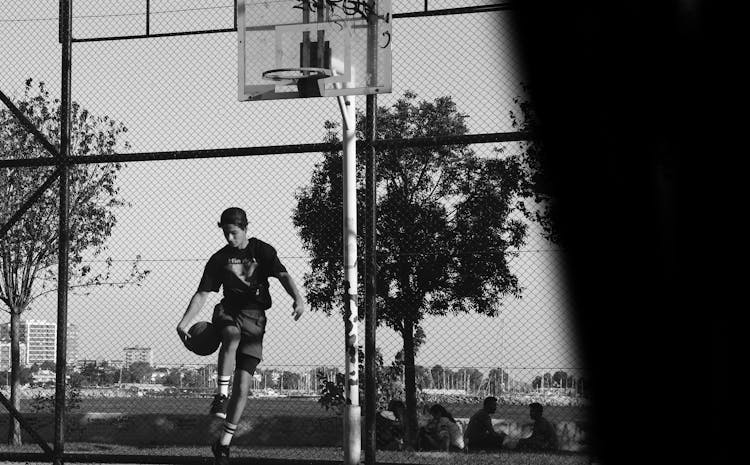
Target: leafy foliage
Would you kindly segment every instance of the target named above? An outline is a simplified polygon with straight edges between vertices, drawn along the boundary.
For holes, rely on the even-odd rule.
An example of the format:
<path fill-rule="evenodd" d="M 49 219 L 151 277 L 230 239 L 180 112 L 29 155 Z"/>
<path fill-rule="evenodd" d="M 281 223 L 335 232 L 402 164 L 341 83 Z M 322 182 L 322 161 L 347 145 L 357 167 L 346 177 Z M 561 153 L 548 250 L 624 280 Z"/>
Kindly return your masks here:
<path fill-rule="evenodd" d="M 57 245 L 59 234 L 58 213 L 59 207 L 58 192 L 53 188 L 45 191 L 39 199 L 0 241 L 0 300 L 7 311 L 23 311 L 35 297 L 56 290 L 56 277 Z M 113 210 L 128 204 L 118 195 L 117 176 L 122 167 L 120 163 L 73 165 L 70 169 L 70 202 L 69 219 L 71 288 L 108 283 L 113 284 L 110 273 L 111 259 L 106 261 L 107 269 L 95 274 L 89 265 L 84 265 L 84 258 L 100 254 L 117 221 Z M 97 116 L 73 102 L 71 120 L 71 152 L 73 156 L 106 155 L 128 147 L 128 143 L 121 141 L 128 128 L 104 115 Z M 16 105 L 52 144 L 59 149 L 60 101 L 51 97 L 43 82 L 34 87 L 30 78 L 25 85 L 23 95 L 15 101 Z M 54 170 L 47 168 L 7 167 L 0 169 L 0 195 L 5 200 L 0 205 L 0 223 L 5 224 L 24 202 Z M 27 159 L 50 156 L 26 130 L 6 108 L 0 111 L 0 158 Z M 140 269 L 140 257 L 136 257 L 130 276 L 119 285 L 142 281 L 150 271 Z"/>
<path fill-rule="evenodd" d="M 458 146 L 390 148 L 379 151 L 377 174 L 378 190 L 378 215 L 377 234 L 379 319 L 397 331 L 402 331 L 404 317 L 417 323 L 425 314 L 440 315 L 470 311 L 496 315 L 503 296 L 521 294 L 517 278 L 509 272 L 507 258 L 512 255 L 512 249 L 522 244 L 527 230 L 526 224 L 512 214 L 517 210 L 513 201 L 520 192 L 527 172 L 518 156 L 482 158 L 468 147 Z M 298 204 L 293 215 L 294 224 L 299 229 L 304 246 L 310 252 L 312 272 L 306 275 L 304 282 L 311 308 L 329 313 L 340 306 L 337 297 L 342 277 L 342 161 L 340 152 L 331 152 L 317 165 L 309 185 L 297 193 Z M 377 113 L 377 138 L 422 137 L 467 133 L 466 116 L 459 112 L 450 97 L 437 98 L 434 102 L 416 101 L 416 94 L 408 93 L 390 109 L 379 107 Z M 358 152 L 358 215 L 364 211 L 364 152 Z M 337 123 L 327 122 L 327 142 L 338 142 Z M 358 238 L 363 238 L 364 218 L 358 218 Z M 359 260 L 361 274 L 364 261 Z M 365 116 L 358 114 L 360 124 Z"/>
<path fill-rule="evenodd" d="M 378 409 L 385 409 L 391 399 L 403 400 L 405 396 L 405 389 L 403 381 L 404 369 L 402 356 L 397 355 L 390 365 L 385 366 L 381 351 L 377 348 L 374 357 L 376 375 L 377 405 Z M 318 370 L 317 374 L 320 397 L 317 402 L 327 410 L 334 410 L 337 414 L 341 414 L 343 406 L 347 404 L 345 385 L 345 374 L 335 372 L 334 381 L 330 381 L 328 374 L 322 370 Z M 360 344 L 358 348 L 359 371 L 360 375 L 359 394 L 359 404 L 364 405 L 364 395 L 366 380 L 364 362 L 366 360 L 363 348 Z"/>
<path fill-rule="evenodd" d="M 16 408 L 21 407 L 17 393 L 20 380 L 18 320 L 34 299 L 57 290 L 57 253 L 59 238 L 59 200 L 57 191 L 52 188 L 44 191 L 25 213 L 0 240 L 0 307 L 11 314 L 11 401 Z M 140 269 L 140 257 L 136 257 L 128 276 L 118 281 L 111 275 L 112 259 L 106 259 L 106 269 L 95 272 L 83 260 L 101 254 L 116 223 L 114 209 L 127 205 L 119 195 L 117 176 L 122 167 L 120 163 L 73 164 L 69 168 L 69 289 L 86 288 L 90 286 L 140 284 L 150 271 Z M 106 116 L 96 116 L 74 102 L 70 114 L 70 147 L 72 156 L 108 155 L 130 146 L 123 139 L 128 128 Z M 59 100 L 51 97 L 43 82 L 34 85 L 32 79 L 27 79 L 22 95 L 13 103 L 30 122 L 55 148 L 60 149 L 61 105 Z M 5 225 L 28 199 L 55 171 L 50 168 L 6 167 L 0 169 L 0 223 Z M 51 156 L 27 129 L 4 107 L 0 111 L 0 159 L 35 159 Z M 9 442 L 20 445 L 21 439 L 19 424 L 15 420 L 9 431 Z"/>
<path fill-rule="evenodd" d="M 345 376 L 341 373 L 336 373 L 333 381 L 329 380 L 324 372 L 318 370 L 317 375 L 319 385 L 320 397 L 317 402 L 327 410 L 333 410 L 340 415 L 343 411 L 343 409 L 347 402 L 344 394 L 345 384 Z"/>
<path fill-rule="evenodd" d="M 408 415 L 414 419 L 416 404 L 414 358 L 424 335 L 419 324 L 426 315 L 441 315 L 474 312 L 494 316 L 499 312 L 503 299 L 509 296 L 520 297 L 522 290 L 517 278 L 509 269 L 509 260 L 524 242 L 527 230 L 521 198 L 531 191 L 530 169 L 521 155 L 496 152 L 494 156 L 480 156 L 468 145 L 428 147 L 389 147 L 379 151 L 376 171 L 378 220 L 376 224 L 378 268 L 376 281 L 377 291 L 378 320 L 401 334 L 404 340 L 405 385 Z M 343 281 L 343 203 L 342 154 L 337 151 L 325 153 L 315 169 L 309 184 L 298 192 L 293 221 L 311 258 L 311 272 L 304 276 L 304 285 L 311 308 L 330 314 L 336 309 L 341 310 L 340 286 Z M 376 110 L 376 139 L 392 139 L 467 134 L 467 114 L 460 113 L 451 97 L 439 97 L 433 101 L 417 100 L 416 94 L 408 92 L 390 108 L 380 107 Z M 357 145 L 358 239 L 363 240 L 365 201 L 364 183 L 365 153 L 361 143 Z M 326 142 L 339 142 L 338 123 L 328 121 Z M 358 273 L 364 277 L 364 260 L 360 256 Z M 358 127 L 364 127 L 364 114 L 358 113 Z M 360 279 L 359 295 L 363 295 L 365 279 Z M 364 251 L 364 244 L 360 242 L 357 250 Z"/>
<path fill-rule="evenodd" d="M 55 394 L 46 395 L 42 392 L 39 392 L 32 397 L 30 404 L 31 411 L 35 413 L 55 413 Z M 80 408 L 82 400 L 80 390 L 78 387 L 68 387 L 65 392 L 65 412 L 68 414 L 73 412 Z"/>
<path fill-rule="evenodd" d="M 536 114 L 531 99 L 523 100 L 517 96 L 513 101 L 518 106 L 519 111 L 510 111 L 510 117 L 513 128 L 536 135 L 533 140 L 520 142 L 521 153 L 519 155 L 527 174 L 521 185 L 523 199 L 518 202 L 517 207 L 527 219 L 534 221 L 542 227 L 545 238 L 555 243 L 560 243 L 559 232 L 560 214 L 554 194 L 558 187 L 554 184 L 560 181 L 549 170 L 550 162 L 545 158 L 547 154 L 540 136 L 544 129 L 539 118 Z M 523 84 L 525 94 L 531 94 L 531 89 Z M 533 199 L 533 204 L 528 202 Z"/>
<path fill-rule="evenodd" d="M 153 372 L 153 368 L 151 366 L 148 362 L 137 361 L 129 365 L 128 371 L 130 375 L 133 382 L 138 383 L 143 383 L 147 382 Z"/>

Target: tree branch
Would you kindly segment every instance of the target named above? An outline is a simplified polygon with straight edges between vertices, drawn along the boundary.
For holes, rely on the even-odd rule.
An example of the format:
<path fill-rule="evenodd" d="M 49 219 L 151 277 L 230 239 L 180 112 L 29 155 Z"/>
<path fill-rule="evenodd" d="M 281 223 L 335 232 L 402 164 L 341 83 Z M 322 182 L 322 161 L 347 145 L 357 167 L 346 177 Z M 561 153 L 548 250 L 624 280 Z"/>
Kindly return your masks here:
<path fill-rule="evenodd" d="M 428 169 L 429 163 L 429 150 L 427 156 L 428 160 L 424 162 L 420 173 L 418 177 L 414 191 L 412 192 L 410 196 L 409 203 L 412 203 L 414 201 L 413 196 L 419 191 L 419 187 L 421 184 L 423 178 Z"/>
<path fill-rule="evenodd" d="M 441 182 L 444 174 L 444 169 L 440 168 L 440 172 L 438 177 L 432 189 L 426 198 L 431 199 Z"/>
<path fill-rule="evenodd" d="M 140 280 L 133 282 L 135 281 L 112 282 L 90 283 L 75 285 L 68 286 L 68 289 L 71 289 L 87 287 L 97 287 L 102 286 L 117 287 L 122 288 L 128 285 L 140 285 Z M 43 292 L 39 294 L 34 296 L 30 299 L 29 303 L 44 295 L 55 292 L 60 288 L 55 288 Z"/>

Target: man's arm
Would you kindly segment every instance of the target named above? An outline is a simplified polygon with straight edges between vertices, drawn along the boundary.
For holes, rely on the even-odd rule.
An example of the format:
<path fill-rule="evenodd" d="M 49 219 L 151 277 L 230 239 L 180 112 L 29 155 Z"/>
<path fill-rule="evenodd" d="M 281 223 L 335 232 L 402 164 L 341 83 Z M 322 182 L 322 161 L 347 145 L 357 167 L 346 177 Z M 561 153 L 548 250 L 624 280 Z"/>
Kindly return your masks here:
<path fill-rule="evenodd" d="M 193 296 L 182 318 L 177 327 L 177 332 L 184 343 L 190 336 L 188 332 L 189 329 L 188 324 L 192 321 L 202 308 L 206 301 L 210 291 L 198 291 Z"/>
<path fill-rule="evenodd" d="M 502 434 L 496 431 L 492 422 L 491 416 L 489 414 L 485 414 L 487 415 L 484 415 L 484 425 L 486 431 L 493 436 L 498 437 Z"/>
<path fill-rule="evenodd" d="M 292 316 L 293 315 L 295 320 L 298 320 L 305 310 L 305 303 L 291 275 L 287 272 L 281 272 L 276 274 L 276 278 L 280 281 L 286 292 L 294 299 Z"/>
<path fill-rule="evenodd" d="M 536 440 L 534 442 L 538 444 L 541 448 L 552 449 L 557 449 L 557 434 L 553 425 L 549 421 L 544 418 L 541 419 L 536 421 L 533 429 L 532 436 L 530 436 Z"/>

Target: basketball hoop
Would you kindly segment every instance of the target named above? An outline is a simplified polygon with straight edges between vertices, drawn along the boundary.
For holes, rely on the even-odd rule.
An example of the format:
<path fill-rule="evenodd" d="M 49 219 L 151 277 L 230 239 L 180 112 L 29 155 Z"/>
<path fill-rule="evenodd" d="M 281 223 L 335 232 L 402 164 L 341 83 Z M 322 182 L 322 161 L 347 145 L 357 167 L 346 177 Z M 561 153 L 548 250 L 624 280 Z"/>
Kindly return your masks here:
<path fill-rule="evenodd" d="M 281 68 L 269 70 L 262 73 L 262 78 L 280 83 L 296 84 L 298 91 L 300 97 L 318 97 L 322 96 L 319 80 L 329 77 L 333 74 L 331 70 L 323 68 L 307 67 L 300 67 L 298 68 Z"/>
<path fill-rule="evenodd" d="M 331 70 L 323 68 L 307 67 L 300 67 L 298 68 L 281 68 L 269 70 L 262 73 L 262 78 L 273 81 L 289 81 L 296 82 L 301 79 L 320 79 L 328 77 L 332 75 Z"/>

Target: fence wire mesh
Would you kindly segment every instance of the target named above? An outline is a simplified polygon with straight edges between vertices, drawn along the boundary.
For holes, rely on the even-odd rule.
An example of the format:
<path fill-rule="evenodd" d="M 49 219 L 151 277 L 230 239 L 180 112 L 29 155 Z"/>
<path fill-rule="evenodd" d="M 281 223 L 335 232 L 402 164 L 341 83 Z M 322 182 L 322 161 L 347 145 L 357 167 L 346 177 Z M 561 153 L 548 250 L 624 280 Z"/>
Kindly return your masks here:
<path fill-rule="evenodd" d="M 72 262 L 68 315 L 68 442 L 137 445 L 206 445 L 219 433 L 220 423 L 206 415 L 218 383 L 216 358 L 193 355 L 180 344 L 174 329 L 197 285 L 208 257 L 226 243 L 215 223 L 224 207 L 238 205 L 249 211 L 250 234 L 274 245 L 283 264 L 300 286 L 316 274 L 294 215 L 327 158 L 324 153 L 290 153 L 277 155 L 78 165 L 74 169 L 73 208 L 88 198 L 95 207 L 73 214 L 72 232 L 91 241 L 105 223 L 102 244 L 81 239 L 81 250 Z M 73 11 L 72 97 L 75 110 L 73 154 L 144 153 L 328 142 L 342 115 L 329 99 L 253 102 L 236 101 L 237 53 L 232 1 L 75 1 Z M 439 402 L 464 423 L 490 395 L 501 399 L 496 421 L 515 438 L 529 434 L 528 403 L 537 401 L 545 405 L 545 416 L 555 424 L 564 450 L 584 448 L 587 384 L 570 321 L 563 255 L 536 224 L 515 215 L 529 229 L 522 242 L 502 250 L 510 274 L 517 279 L 518 292 L 501 295 L 493 316 L 473 312 L 426 312 L 418 322 L 415 373 L 420 423 L 429 420 L 428 407 Z M 378 96 L 378 106 L 389 110 L 403 102 L 432 104 L 448 97 L 463 124 L 444 126 L 442 135 L 512 132 L 526 96 L 520 59 L 515 52 L 512 10 L 426 16 L 405 14 L 425 11 L 426 1 L 395 2 L 393 58 L 393 93 Z M 341 412 L 330 395 L 343 368 L 344 328 L 339 312 L 310 311 L 297 323 L 291 319 L 291 301 L 280 285 L 271 282 L 274 309 L 270 310 L 263 358 L 251 385 L 252 393 L 235 439 L 236 444 L 286 448 L 307 459 L 326 456 L 319 448 L 341 449 Z M 36 223 L 56 224 L 57 181 L 3 239 L 3 268 L 8 271 L 11 248 L 46 241 L 50 254 L 39 263 L 20 329 L 20 409 L 50 442 L 54 369 L 56 229 L 48 226 L 50 236 L 34 237 Z M 61 72 L 57 1 L 50 0 L 0 3 L 0 88 L 25 112 L 44 82 L 50 108 L 59 105 Z M 377 346 L 382 356 L 380 409 L 392 398 L 404 398 L 404 337 L 385 322 L 378 327 Z M 2 225 L 55 170 L 50 167 L 4 166 L 0 175 L 3 192 Z M 0 160 L 51 156 L 19 128 L 12 114 L 0 109 Z M 479 160 L 499 160 L 524 151 L 524 142 L 424 149 L 476 154 Z M 0 334 L 0 388 L 10 397 L 10 322 L 6 311 Z M 379 246 L 379 264 L 425 253 L 417 238 L 394 249 Z M 478 241 L 461 250 L 483 268 L 495 266 L 499 253 Z M 36 112 L 30 119 L 57 145 L 59 118 Z M 331 204 L 314 223 L 327 227 L 341 223 L 341 205 Z M 378 223 L 379 233 L 411 227 L 416 218 L 401 214 L 392 226 Z M 431 1 L 427 11 L 478 5 Z M 206 303 L 196 320 L 210 320 L 218 294 Z M 9 415 L 1 416 L 0 438 L 7 438 Z M 417 127 L 401 137 L 430 135 L 428 128 Z M 431 251 L 437 256 L 455 254 L 457 250 L 439 246 Z M 10 311 L 7 280 L 3 285 L 5 310 Z M 429 292 L 410 304 L 418 307 L 431 299 Z M 379 204 L 388 198 L 386 184 L 378 193 Z M 365 97 L 356 97 L 357 107 L 364 110 Z M 418 153 L 418 148 L 401 152 L 405 158 Z M 15 450 L 19 445 L 3 445 L 0 451 Z M 364 248 L 360 241 L 360 263 L 365 263 Z"/>

